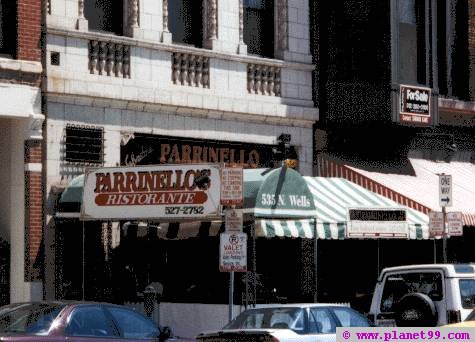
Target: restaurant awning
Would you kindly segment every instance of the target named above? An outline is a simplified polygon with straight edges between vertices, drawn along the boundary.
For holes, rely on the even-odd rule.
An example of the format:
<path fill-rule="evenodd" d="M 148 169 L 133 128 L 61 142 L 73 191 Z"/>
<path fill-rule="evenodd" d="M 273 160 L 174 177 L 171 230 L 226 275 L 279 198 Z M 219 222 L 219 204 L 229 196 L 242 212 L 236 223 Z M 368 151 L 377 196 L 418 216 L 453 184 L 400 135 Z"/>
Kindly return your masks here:
<path fill-rule="evenodd" d="M 298 199 L 300 204 L 312 210 L 296 211 L 304 217 L 297 217 L 294 209 L 284 206 L 275 205 L 255 213 L 255 228 L 257 237 L 270 237 L 314 238 L 316 217 L 316 234 L 319 239 L 345 239 L 348 220 L 348 208 L 404 208 L 407 213 L 407 219 L 409 232 L 408 237 L 412 239 L 425 239 L 429 238 L 428 229 L 428 217 L 424 214 L 379 195 L 341 178 L 303 177 L 299 175 L 304 184 L 298 183 L 297 178 L 288 184 L 305 188 L 295 191 L 295 194 L 300 194 Z M 157 236 L 163 239 L 183 239 L 192 237 L 213 236 L 217 235 L 225 229 L 222 221 L 171 222 L 154 222 Z M 270 180 L 274 177 L 278 180 L 281 169 L 272 170 L 264 169 L 244 170 L 244 181 L 245 207 L 250 211 L 254 211 L 254 206 L 257 198 L 262 198 L 263 189 L 273 190 L 272 194 L 293 193 L 284 184 L 280 184 L 280 192 L 276 192 L 277 183 L 264 184 L 266 180 Z M 83 175 L 73 179 L 63 192 L 59 200 L 59 209 L 79 207 L 82 199 L 82 189 Z M 69 212 L 62 210 L 55 215 L 60 218 L 79 217 L 79 212 Z M 147 234 L 148 229 L 145 225 L 138 226 L 138 235 Z M 293 170 L 287 170 L 286 175 L 293 178 L 297 172 Z M 306 194 L 311 200 L 312 204 L 307 207 L 304 198 Z M 287 203 L 289 198 L 282 198 L 283 203 Z"/>
<path fill-rule="evenodd" d="M 304 177 L 313 196 L 316 208 L 317 228 L 318 238 L 327 239 L 341 239 L 345 238 L 345 232 L 349 221 L 348 214 L 348 209 L 353 208 L 390 209 L 403 209 L 407 212 L 408 236 L 411 239 L 429 239 L 428 224 L 428 216 L 415 210 L 397 203 L 384 197 L 363 188 L 342 178 L 308 177 Z"/>
<path fill-rule="evenodd" d="M 370 191 L 426 214 L 431 211 L 442 211 L 439 202 L 439 182 L 438 175 L 443 173 L 452 176 L 452 206 L 446 208 L 448 212 L 462 212 L 465 226 L 475 226 L 475 168 L 471 152 L 455 152 L 449 157 L 440 153 L 410 150 L 406 159 L 398 165 L 391 167 L 382 163 L 375 166 L 370 163 L 360 160 L 343 160 L 328 155 L 320 154 L 318 162 L 318 175 L 326 177 L 341 177 L 361 186 Z"/>

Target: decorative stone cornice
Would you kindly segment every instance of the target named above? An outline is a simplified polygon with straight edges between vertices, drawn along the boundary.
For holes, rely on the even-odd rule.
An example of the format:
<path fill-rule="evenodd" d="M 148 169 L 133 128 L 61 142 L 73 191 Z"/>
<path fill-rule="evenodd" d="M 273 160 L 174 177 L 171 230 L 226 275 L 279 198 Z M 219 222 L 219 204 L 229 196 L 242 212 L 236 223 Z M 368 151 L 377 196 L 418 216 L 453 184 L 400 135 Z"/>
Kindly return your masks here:
<path fill-rule="evenodd" d="M 41 74 L 43 69 L 41 63 L 42 62 L 37 62 L 22 60 L 18 60 L 6 58 L 0 58 L 0 70 L 17 71 L 24 73 L 32 73 Z"/>

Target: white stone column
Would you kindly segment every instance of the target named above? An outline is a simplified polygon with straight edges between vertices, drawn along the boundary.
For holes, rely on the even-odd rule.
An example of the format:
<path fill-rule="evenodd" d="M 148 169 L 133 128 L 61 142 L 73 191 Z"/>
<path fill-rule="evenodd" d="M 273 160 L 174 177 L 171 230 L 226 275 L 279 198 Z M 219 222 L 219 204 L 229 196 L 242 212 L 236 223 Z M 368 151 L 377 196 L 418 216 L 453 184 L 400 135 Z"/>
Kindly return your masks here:
<path fill-rule="evenodd" d="M 127 25 L 127 30 L 130 37 L 141 39 L 143 38 L 143 31 L 140 24 L 141 10 L 142 1 L 136 0 L 127 0 L 126 5 L 127 9 L 125 11 L 127 15 L 126 21 Z"/>
<path fill-rule="evenodd" d="M 41 174 L 42 170 L 42 164 L 36 161 L 28 160 L 25 164 L 25 151 L 28 151 L 28 142 L 42 141 L 42 126 L 44 119 L 43 114 L 32 114 L 29 118 L 19 121 L 12 121 L 10 128 L 12 133 L 10 151 L 11 172 L 10 211 L 10 244 L 11 248 L 10 273 L 10 298 L 11 302 L 39 300 L 43 299 L 43 284 L 37 277 L 31 273 L 33 260 L 30 259 L 29 247 L 32 242 L 29 229 L 29 222 L 25 219 L 28 215 L 30 208 L 25 199 L 25 180 L 28 176 Z"/>
<path fill-rule="evenodd" d="M 162 0 L 162 20 L 163 24 L 162 37 L 162 42 L 167 43 L 172 43 L 172 35 L 170 31 L 169 32 L 168 22 L 169 12 L 168 1 L 170 0 Z"/>
<path fill-rule="evenodd" d="M 243 55 L 247 55 L 247 46 L 244 42 L 244 7 L 243 1 L 245 0 L 239 0 L 239 36 L 238 53 Z"/>
<path fill-rule="evenodd" d="M 77 29 L 80 31 L 88 31 L 88 22 L 85 17 L 84 14 L 84 12 L 85 0 L 77 0 L 78 2 L 78 10 Z"/>

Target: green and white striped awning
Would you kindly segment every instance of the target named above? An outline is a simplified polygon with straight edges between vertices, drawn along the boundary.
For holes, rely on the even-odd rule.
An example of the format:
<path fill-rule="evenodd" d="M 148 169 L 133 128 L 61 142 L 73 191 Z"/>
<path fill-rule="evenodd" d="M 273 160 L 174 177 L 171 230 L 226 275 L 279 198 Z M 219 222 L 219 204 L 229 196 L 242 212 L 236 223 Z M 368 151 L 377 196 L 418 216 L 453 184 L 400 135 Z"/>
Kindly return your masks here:
<path fill-rule="evenodd" d="M 400 208 L 406 210 L 410 239 L 429 239 L 428 225 L 429 221 L 428 216 L 411 208 L 403 206 L 391 200 L 363 188 L 342 178 L 310 177 L 304 177 L 314 198 L 316 208 L 317 228 L 317 237 L 321 239 L 341 239 L 345 238 L 348 216 L 348 208 L 356 207 L 365 208 Z"/>

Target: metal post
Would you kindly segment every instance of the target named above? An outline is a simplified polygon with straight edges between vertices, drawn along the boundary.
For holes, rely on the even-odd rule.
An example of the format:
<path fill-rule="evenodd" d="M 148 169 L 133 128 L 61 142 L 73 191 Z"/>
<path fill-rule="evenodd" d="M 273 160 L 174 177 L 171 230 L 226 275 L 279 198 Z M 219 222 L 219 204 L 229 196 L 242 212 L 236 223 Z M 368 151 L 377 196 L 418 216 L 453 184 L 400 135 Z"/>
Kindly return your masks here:
<path fill-rule="evenodd" d="M 228 317 L 229 319 L 229 323 L 233 318 L 233 303 L 234 285 L 234 272 L 232 271 L 228 274 L 230 274 L 229 287 L 229 313 Z"/>
<path fill-rule="evenodd" d="M 82 221 L 82 299 L 84 302 L 85 298 L 85 223 L 86 222 Z"/>
<path fill-rule="evenodd" d="M 380 240 L 378 237 L 377 242 L 377 273 L 376 278 L 378 278 L 380 273 Z"/>
<path fill-rule="evenodd" d="M 315 275 L 314 273 L 315 281 L 315 285 L 314 302 L 317 303 L 318 301 L 318 240 L 317 223 L 317 219 L 315 219 L 314 222 L 314 263 Z"/>
<path fill-rule="evenodd" d="M 443 220 L 443 262 L 444 264 L 447 263 L 447 236 L 448 234 L 446 228 L 447 230 L 446 223 L 446 210 L 445 206 L 442 206 Z"/>
<path fill-rule="evenodd" d="M 436 264 L 437 262 L 437 256 L 436 245 L 436 241 L 437 240 L 433 239 L 433 263 Z"/>

